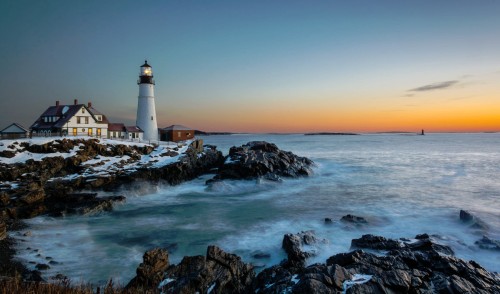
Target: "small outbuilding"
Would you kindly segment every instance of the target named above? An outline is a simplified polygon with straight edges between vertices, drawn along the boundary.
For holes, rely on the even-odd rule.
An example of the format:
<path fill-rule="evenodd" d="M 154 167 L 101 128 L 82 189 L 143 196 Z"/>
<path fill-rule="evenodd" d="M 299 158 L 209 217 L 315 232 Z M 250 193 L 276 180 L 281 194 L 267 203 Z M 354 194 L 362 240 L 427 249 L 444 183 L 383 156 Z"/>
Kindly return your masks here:
<path fill-rule="evenodd" d="M 125 139 L 125 135 L 126 131 L 125 125 L 122 123 L 109 123 L 108 126 L 108 138 L 113 139 Z"/>
<path fill-rule="evenodd" d="M 1 139 L 11 139 L 24 138 L 28 137 L 28 133 L 29 133 L 28 129 L 27 129 L 21 125 L 16 123 L 13 123 L 0 131 L 1 137 Z"/>
<path fill-rule="evenodd" d="M 194 129 L 181 125 L 172 125 L 159 130 L 160 134 L 160 140 L 163 141 L 170 141 L 175 142 L 188 140 L 194 138 Z"/>
<path fill-rule="evenodd" d="M 143 130 L 136 126 L 126 126 L 125 129 L 125 135 L 127 139 L 133 140 L 142 141 L 144 132 Z"/>

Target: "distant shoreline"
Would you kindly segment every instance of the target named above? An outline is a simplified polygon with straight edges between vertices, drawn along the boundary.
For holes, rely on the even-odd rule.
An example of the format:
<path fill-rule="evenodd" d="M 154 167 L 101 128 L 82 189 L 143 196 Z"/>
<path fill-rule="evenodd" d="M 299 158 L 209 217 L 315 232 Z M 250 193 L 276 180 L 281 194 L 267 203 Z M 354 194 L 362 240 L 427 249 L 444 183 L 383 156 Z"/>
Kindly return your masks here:
<path fill-rule="evenodd" d="M 308 136 L 313 135 L 330 135 L 339 136 L 360 135 L 356 133 L 347 133 L 329 132 L 318 132 L 316 133 L 305 133 L 304 135 Z"/>

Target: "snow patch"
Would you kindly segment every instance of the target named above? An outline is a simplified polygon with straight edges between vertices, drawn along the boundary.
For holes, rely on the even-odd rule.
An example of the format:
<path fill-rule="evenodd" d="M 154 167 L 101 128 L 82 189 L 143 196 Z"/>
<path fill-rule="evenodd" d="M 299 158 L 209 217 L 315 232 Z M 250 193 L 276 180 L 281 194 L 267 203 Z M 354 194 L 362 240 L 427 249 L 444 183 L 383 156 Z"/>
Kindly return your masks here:
<path fill-rule="evenodd" d="M 175 281 L 175 279 L 167 278 L 165 279 L 161 282 L 160 283 L 158 286 L 158 290 L 159 289 L 171 282 Z"/>
<path fill-rule="evenodd" d="M 210 294 L 212 292 L 216 285 L 215 281 L 212 285 L 211 284 L 207 291 L 207 294 Z"/>

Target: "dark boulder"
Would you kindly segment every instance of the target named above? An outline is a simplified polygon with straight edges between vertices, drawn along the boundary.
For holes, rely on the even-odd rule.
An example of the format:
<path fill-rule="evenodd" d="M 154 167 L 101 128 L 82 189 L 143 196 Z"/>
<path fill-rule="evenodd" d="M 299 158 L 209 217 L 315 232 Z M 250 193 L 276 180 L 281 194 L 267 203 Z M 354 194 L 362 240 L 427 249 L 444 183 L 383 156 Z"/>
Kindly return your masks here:
<path fill-rule="evenodd" d="M 255 277 L 255 273 L 251 265 L 243 263 L 239 256 L 225 252 L 216 246 L 208 246 L 206 257 L 200 256 L 188 257 L 184 257 L 180 264 L 169 267 L 165 274 L 167 278 L 161 288 L 162 292 L 169 293 L 205 293 L 209 292 L 216 293 L 252 293 L 252 283 Z"/>
<path fill-rule="evenodd" d="M 480 248 L 483 249 L 499 251 L 500 249 L 500 241 L 498 240 L 490 239 L 489 237 L 485 236 L 483 236 L 482 239 L 479 240 L 474 243 Z"/>
<path fill-rule="evenodd" d="M 223 165 L 219 168 L 218 173 L 213 180 L 234 179 L 253 179 L 262 177 L 271 180 L 279 180 L 283 177 L 291 177 L 308 176 L 312 174 L 312 167 L 314 163 L 309 159 L 304 157 L 300 157 L 290 152 L 281 150 L 274 144 L 262 141 L 253 141 L 239 147 L 234 146 L 230 148 L 229 154 L 226 158 Z"/>
<path fill-rule="evenodd" d="M 407 247 L 415 251 L 419 251 L 434 252 L 449 255 L 454 255 L 454 251 L 448 246 L 436 243 L 432 239 L 428 234 L 421 234 L 416 236 L 414 241 L 404 242 L 405 247 Z"/>
<path fill-rule="evenodd" d="M 351 223 L 357 225 L 361 225 L 368 224 L 367 220 L 365 218 L 349 214 L 344 216 L 340 219 L 342 222 Z"/>
<path fill-rule="evenodd" d="M 51 199 L 48 203 L 48 214 L 52 216 L 60 216 L 72 214 L 89 215 L 112 210 L 114 202 L 124 202 L 126 198 L 123 196 L 115 196 L 97 197 L 97 193 L 71 193 L 73 194 L 68 194 L 61 197 Z"/>
<path fill-rule="evenodd" d="M 375 236 L 370 234 L 367 234 L 358 239 L 353 239 L 351 242 L 351 248 L 364 248 L 368 249 L 387 250 L 397 249 L 405 246 L 399 241 L 379 236 Z"/>
<path fill-rule="evenodd" d="M 285 234 L 282 243 L 282 247 L 287 254 L 289 263 L 294 266 L 303 267 L 306 259 L 312 256 L 316 255 L 316 249 L 314 246 L 320 243 L 325 243 L 328 241 L 319 239 L 315 236 L 314 231 L 305 231 L 295 234 Z M 304 247 L 308 245 L 309 249 L 307 251 Z"/>
<path fill-rule="evenodd" d="M 265 269 L 260 272 L 255 279 L 252 286 L 256 293 L 283 293 L 295 285 L 295 281 L 292 280 L 297 270 L 293 268 L 284 267 L 281 265 L 276 265 Z"/>
<path fill-rule="evenodd" d="M 143 263 L 140 264 L 136 271 L 136 276 L 130 281 L 126 287 L 126 289 L 157 289 L 160 282 L 164 280 L 164 274 L 169 266 L 169 258 L 168 253 L 165 249 L 159 248 L 155 248 L 148 251 L 143 255 Z"/>
<path fill-rule="evenodd" d="M 466 222 L 472 222 L 474 220 L 474 216 L 469 212 L 465 210 L 460 210 L 460 212 L 459 216 L 461 221 Z"/>
<path fill-rule="evenodd" d="M 262 252 L 261 251 L 257 251 L 252 254 L 252 257 L 256 259 L 268 259 L 272 256 L 268 253 Z"/>
<path fill-rule="evenodd" d="M 460 212 L 459 217 L 462 222 L 470 226 L 471 228 L 479 230 L 484 231 L 488 230 L 488 225 L 468 211 L 464 210 L 460 210 Z"/>
<path fill-rule="evenodd" d="M 45 270 L 50 269 L 50 266 L 46 264 L 38 264 L 34 267 L 38 270 Z"/>

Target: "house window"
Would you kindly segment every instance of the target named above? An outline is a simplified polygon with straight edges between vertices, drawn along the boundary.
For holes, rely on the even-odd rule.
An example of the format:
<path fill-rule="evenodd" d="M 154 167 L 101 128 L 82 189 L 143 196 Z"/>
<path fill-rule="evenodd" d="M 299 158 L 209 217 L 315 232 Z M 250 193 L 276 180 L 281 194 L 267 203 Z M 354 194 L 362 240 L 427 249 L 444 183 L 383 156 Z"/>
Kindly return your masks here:
<path fill-rule="evenodd" d="M 77 136 L 77 128 L 73 128 L 73 136 Z"/>
<path fill-rule="evenodd" d="M 77 124 L 80 124 L 81 122 L 81 117 L 78 116 L 77 119 Z"/>
<path fill-rule="evenodd" d="M 85 117 L 85 124 L 88 124 L 89 122 L 89 117 Z"/>
<path fill-rule="evenodd" d="M 92 128 L 88 128 L 88 136 L 92 136 L 93 132 L 93 129 Z"/>
<path fill-rule="evenodd" d="M 96 130 L 97 132 L 96 133 L 97 137 L 101 137 L 101 128 L 97 128 Z"/>
<path fill-rule="evenodd" d="M 82 132 L 85 132 L 85 128 L 82 128 Z"/>
<path fill-rule="evenodd" d="M 181 136 L 181 132 L 177 132 L 178 136 L 179 139 Z"/>
<path fill-rule="evenodd" d="M 85 109 L 83 107 L 82 110 L 82 114 L 85 113 Z"/>

